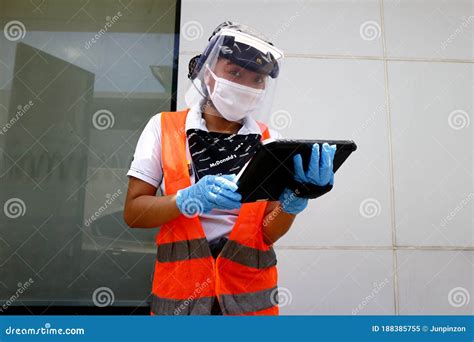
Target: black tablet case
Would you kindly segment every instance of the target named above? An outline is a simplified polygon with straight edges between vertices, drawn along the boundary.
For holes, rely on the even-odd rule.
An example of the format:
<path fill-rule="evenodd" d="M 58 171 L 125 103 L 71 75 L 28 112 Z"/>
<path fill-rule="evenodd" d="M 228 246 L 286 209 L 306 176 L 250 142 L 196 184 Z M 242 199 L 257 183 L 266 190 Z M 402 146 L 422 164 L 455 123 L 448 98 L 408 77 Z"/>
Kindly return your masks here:
<path fill-rule="evenodd" d="M 309 183 L 301 183 L 294 180 L 294 167 L 293 156 L 299 153 L 302 157 L 303 165 L 303 170 L 307 170 L 311 154 L 313 143 L 319 143 L 320 149 L 324 141 L 331 145 L 336 144 L 336 152 L 333 163 L 333 170 L 335 173 L 353 151 L 357 149 L 356 144 L 352 141 L 338 140 L 275 140 L 260 145 L 253 158 L 250 160 L 237 181 L 238 191 L 242 196 L 242 203 L 261 201 L 277 201 L 285 187 L 288 187 L 294 191 L 296 196 L 308 198 L 316 198 L 328 192 L 332 189 L 332 185 L 320 186 Z"/>

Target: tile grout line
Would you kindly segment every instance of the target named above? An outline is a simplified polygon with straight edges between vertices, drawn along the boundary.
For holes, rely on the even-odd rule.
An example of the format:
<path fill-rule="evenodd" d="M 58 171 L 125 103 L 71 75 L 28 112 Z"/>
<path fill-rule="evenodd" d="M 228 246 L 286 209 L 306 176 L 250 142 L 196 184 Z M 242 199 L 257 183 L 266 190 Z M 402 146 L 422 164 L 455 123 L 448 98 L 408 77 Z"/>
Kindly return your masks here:
<path fill-rule="evenodd" d="M 351 55 L 334 55 L 300 54 L 286 54 L 285 57 L 288 58 L 297 58 L 320 59 L 344 59 L 367 60 L 392 61 L 411 62 L 422 62 L 445 63 L 463 63 L 470 64 L 474 63 L 474 60 L 468 59 L 463 59 L 435 58 L 429 58 L 399 57 L 383 57 L 373 56 Z"/>
<path fill-rule="evenodd" d="M 383 0 L 379 0 L 379 10 L 381 26 L 382 46 L 383 52 L 385 100 L 387 117 L 389 159 L 389 175 L 390 179 L 389 181 L 390 187 L 391 219 L 392 241 L 392 264 L 394 292 L 394 303 L 395 315 L 399 315 L 399 305 L 400 301 L 399 294 L 397 248 L 394 247 L 397 245 L 396 232 L 394 185 L 394 173 L 392 137 L 392 131 L 391 126 L 392 122 L 391 118 L 390 97 L 388 77 L 388 62 L 386 58 L 387 54 L 386 38 L 385 33 L 384 10 L 384 5 Z"/>
<path fill-rule="evenodd" d="M 432 58 L 422 57 L 418 58 L 412 57 L 397 57 L 375 56 L 351 55 L 327 55 L 309 54 L 287 53 L 284 58 L 297 58 L 320 59 L 336 59 L 359 60 L 367 60 L 388 61 L 411 62 L 421 62 L 444 63 L 459 63 L 470 64 L 474 63 L 474 59 L 438 58 Z M 179 55 L 188 55 L 192 56 L 202 53 L 195 51 L 181 51 Z"/>

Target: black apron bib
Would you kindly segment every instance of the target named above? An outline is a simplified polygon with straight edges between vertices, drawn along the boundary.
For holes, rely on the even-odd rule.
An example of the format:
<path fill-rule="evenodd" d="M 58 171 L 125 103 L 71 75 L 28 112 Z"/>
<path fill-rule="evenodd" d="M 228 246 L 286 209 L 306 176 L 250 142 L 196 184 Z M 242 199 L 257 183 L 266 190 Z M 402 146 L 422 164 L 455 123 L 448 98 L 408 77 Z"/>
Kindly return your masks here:
<path fill-rule="evenodd" d="M 188 129 L 186 132 L 190 152 L 194 167 L 195 175 L 195 182 L 207 174 L 219 176 L 225 174 L 238 174 L 244 165 L 252 158 L 260 144 L 261 134 L 235 134 L 214 132 L 210 132 L 199 129 Z"/>

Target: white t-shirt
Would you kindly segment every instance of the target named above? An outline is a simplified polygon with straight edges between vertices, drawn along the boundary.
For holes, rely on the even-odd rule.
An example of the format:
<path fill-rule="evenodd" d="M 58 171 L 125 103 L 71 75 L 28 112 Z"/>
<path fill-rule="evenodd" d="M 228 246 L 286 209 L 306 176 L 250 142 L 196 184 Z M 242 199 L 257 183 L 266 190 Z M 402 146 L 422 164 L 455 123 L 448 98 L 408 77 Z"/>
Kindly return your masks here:
<path fill-rule="evenodd" d="M 160 187 L 162 193 L 164 193 L 164 183 L 162 166 L 161 143 L 161 112 L 151 118 L 142 132 L 137 144 L 130 170 L 128 171 L 127 176 L 132 176 L 144 181 L 156 187 Z M 240 209 L 227 210 L 219 209 L 212 209 L 210 212 L 201 214 L 200 217 L 201 224 L 206 235 L 207 240 L 211 241 L 223 236 L 227 237 L 235 223 Z M 207 131 L 206 122 L 199 110 L 191 108 L 186 118 L 185 127 L 185 131 L 191 128 L 196 128 Z M 253 118 L 247 117 L 244 121 L 242 126 L 237 134 L 262 134 L 257 122 Z M 270 138 L 280 139 L 281 135 L 279 132 L 269 128 Z M 187 159 L 191 161 L 188 143 L 186 139 L 186 151 Z M 190 178 L 191 184 L 195 183 L 194 173 Z"/>

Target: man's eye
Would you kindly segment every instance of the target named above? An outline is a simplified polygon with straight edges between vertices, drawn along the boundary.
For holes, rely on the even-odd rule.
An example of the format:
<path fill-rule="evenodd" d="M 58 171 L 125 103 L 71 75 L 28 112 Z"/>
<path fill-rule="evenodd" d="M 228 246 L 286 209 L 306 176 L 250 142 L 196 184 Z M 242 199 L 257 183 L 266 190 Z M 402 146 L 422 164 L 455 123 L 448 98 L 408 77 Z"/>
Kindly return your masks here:
<path fill-rule="evenodd" d="M 255 80 L 256 83 L 263 83 L 264 82 L 264 78 L 262 77 L 257 77 Z"/>
<path fill-rule="evenodd" d="M 240 72 L 238 71 L 230 71 L 229 73 L 234 76 L 237 77 L 241 76 L 240 75 Z"/>

